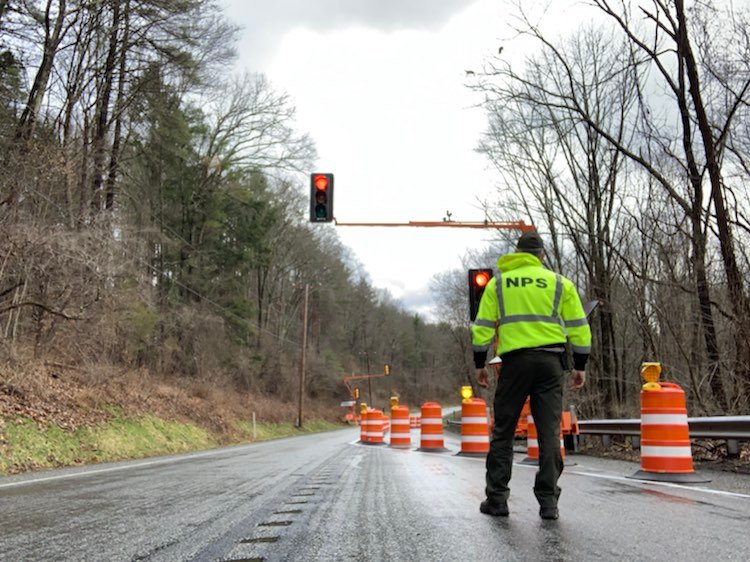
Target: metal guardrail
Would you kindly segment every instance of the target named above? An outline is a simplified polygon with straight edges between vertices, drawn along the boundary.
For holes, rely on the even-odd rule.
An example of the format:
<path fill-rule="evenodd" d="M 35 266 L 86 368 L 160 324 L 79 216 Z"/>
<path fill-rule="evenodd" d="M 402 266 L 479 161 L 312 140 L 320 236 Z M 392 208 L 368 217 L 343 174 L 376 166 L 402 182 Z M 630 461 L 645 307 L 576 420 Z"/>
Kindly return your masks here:
<path fill-rule="evenodd" d="M 717 416 L 711 417 L 687 418 L 690 438 L 706 438 L 744 440 L 750 440 L 750 416 Z M 627 419 L 623 420 L 577 420 L 580 434 L 640 436 L 640 419 Z"/>
<path fill-rule="evenodd" d="M 688 418 L 689 436 L 693 438 L 726 439 L 739 440 L 750 440 L 750 416 L 715 416 L 713 417 L 700 417 Z M 579 433 L 590 435 L 605 435 L 640 436 L 640 419 L 610 419 L 608 420 L 578 420 Z M 446 424 L 460 426 L 462 421 L 448 419 Z"/>

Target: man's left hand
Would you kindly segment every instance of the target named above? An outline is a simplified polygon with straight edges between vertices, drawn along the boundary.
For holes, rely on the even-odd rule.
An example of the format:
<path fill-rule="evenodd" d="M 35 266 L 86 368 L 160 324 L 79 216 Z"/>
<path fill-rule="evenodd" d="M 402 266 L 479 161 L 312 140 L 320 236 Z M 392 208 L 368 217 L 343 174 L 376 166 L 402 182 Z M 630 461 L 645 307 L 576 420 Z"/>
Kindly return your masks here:
<path fill-rule="evenodd" d="M 580 389 L 584 386 L 585 382 L 585 371 L 573 369 L 571 372 L 571 388 L 575 390 Z"/>
<path fill-rule="evenodd" d="M 489 388 L 489 377 L 486 368 L 477 368 L 476 371 L 476 377 L 477 383 L 480 387 L 485 388 Z"/>

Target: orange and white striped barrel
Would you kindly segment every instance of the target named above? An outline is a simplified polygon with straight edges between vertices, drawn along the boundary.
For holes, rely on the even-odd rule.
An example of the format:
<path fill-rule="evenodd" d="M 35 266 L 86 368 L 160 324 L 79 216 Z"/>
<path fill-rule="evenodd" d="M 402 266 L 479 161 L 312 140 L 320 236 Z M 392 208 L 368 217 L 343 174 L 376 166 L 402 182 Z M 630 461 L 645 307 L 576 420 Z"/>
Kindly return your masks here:
<path fill-rule="evenodd" d="M 527 457 L 520 461 L 525 464 L 538 464 L 539 460 L 539 453 L 538 434 L 532 414 L 529 413 L 527 417 Z M 561 427 L 559 437 L 561 457 L 565 462 L 565 453 L 563 431 L 562 424 Z"/>
<path fill-rule="evenodd" d="M 421 414 L 417 414 L 413 415 L 410 415 L 410 427 L 413 429 L 419 429 L 420 427 L 421 418 Z"/>
<path fill-rule="evenodd" d="M 362 435 L 361 442 L 368 444 L 383 444 L 383 430 L 382 411 L 374 409 L 368 409 L 362 416 L 361 429 L 362 427 L 361 434 Z"/>
<path fill-rule="evenodd" d="M 360 443 L 366 443 L 369 437 L 368 431 L 369 427 L 368 418 L 368 410 L 363 409 L 360 414 L 359 424 L 360 428 Z"/>
<path fill-rule="evenodd" d="M 370 440 L 370 413 L 372 410 L 371 408 L 367 408 L 361 412 L 360 427 L 360 442 L 364 443 L 368 443 Z"/>
<path fill-rule="evenodd" d="M 391 427 L 391 422 L 388 416 L 386 416 L 381 410 L 381 414 L 382 428 L 383 433 L 390 431 Z"/>
<path fill-rule="evenodd" d="M 407 406 L 400 405 L 391 409 L 391 419 L 390 424 L 391 428 L 390 441 L 390 446 L 396 448 L 407 448 L 411 446 L 410 424 L 409 415 L 409 410 Z"/>
<path fill-rule="evenodd" d="M 573 465 L 577 464 L 566 461 L 566 454 L 564 440 L 564 432 L 562 426 L 561 426 L 559 439 L 560 441 L 560 449 L 561 457 L 566 466 Z"/>
<path fill-rule="evenodd" d="M 676 383 L 660 382 L 657 388 L 650 388 L 641 390 L 641 469 L 630 477 L 651 480 L 682 482 L 708 482 L 694 472 L 684 391 Z"/>
<path fill-rule="evenodd" d="M 515 436 L 518 437 L 523 438 L 527 437 L 528 429 L 528 417 L 530 414 L 530 401 L 528 397 L 525 402 L 518 420 L 516 425 Z"/>
<path fill-rule="evenodd" d="M 483 399 L 476 398 L 472 398 L 462 402 L 461 433 L 461 449 L 459 455 L 479 455 L 483 456 L 487 454 L 489 450 L 489 433 L 486 403 Z"/>
<path fill-rule="evenodd" d="M 527 457 L 520 461 L 525 464 L 538 464 L 539 460 L 539 452 L 538 437 L 535 422 L 530 412 L 527 416 Z"/>
<path fill-rule="evenodd" d="M 439 404 L 432 402 L 422 404 L 421 411 L 420 451 L 442 451 L 446 450 L 444 446 L 442 409 Z"/>

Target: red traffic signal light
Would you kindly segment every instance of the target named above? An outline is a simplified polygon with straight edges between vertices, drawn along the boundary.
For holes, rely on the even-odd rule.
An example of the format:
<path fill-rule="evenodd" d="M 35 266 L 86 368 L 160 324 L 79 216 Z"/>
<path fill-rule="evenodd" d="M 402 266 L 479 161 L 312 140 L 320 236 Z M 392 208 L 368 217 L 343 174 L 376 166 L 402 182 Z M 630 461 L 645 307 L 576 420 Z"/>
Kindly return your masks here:
<path fill-rule="evenodd" d="M 468 274 L 469 288 L 469 304 L 470 320 L 474 321 L 478 310 L 482 295 L 488 283 L 493 276 L 493 270 L 490 268 L 484 268 L 482 269 L 470 269 Z"/>
<path fill-rule="evenodd" d="M 333 195 L 334 179 L 332 173 L 311 173 L 310 190 L 310 222 L 331 222 L 333 219 Z"/>
<path fill-rule="evenodd" d="M 473 284 L 477 287 L 484 288 L 490 280 L 491 276 L 491 272 L 484 270 L 480 270 L 474 274 L 473 280 Z"/>

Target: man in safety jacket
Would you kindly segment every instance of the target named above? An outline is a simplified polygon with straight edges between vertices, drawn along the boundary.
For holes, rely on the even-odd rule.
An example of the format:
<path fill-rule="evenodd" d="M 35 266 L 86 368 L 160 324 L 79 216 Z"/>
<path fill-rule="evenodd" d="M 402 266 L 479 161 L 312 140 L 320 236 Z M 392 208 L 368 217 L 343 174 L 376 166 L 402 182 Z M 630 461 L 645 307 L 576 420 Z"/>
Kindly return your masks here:
<path fill-rule="evenodd" d="M 494 400 L 495 423 L 486 464 L 486 500 L 481 503 L 480 512 L 496 516 L 507 516 L 509 512 L 507 504 L 513 459 L 513 442 L 516 424 L 525 401 L 528 396 L 538 434 L 539 452 L 539 466 L 534 485 L 534 493 L 540 505 L 540 516 L 544 519 L 557 519 L 560 490 L 557 483 L 564 466 L 560 450 L 560 422 L 562 410 L 562 376 L 567 367 L 566 343 L 569 339 L 573 351 L 572 388 L 582 388 L 585 381 L 585 366 L 590 353 L 591 332 L 580 298 L 573 283 L 564 277 L 543 267 L 541 261 L 544 255 L 542 239 L 536 231 L 525 233 L 519 238 L 515 252 L 501 257 L 497 261 L 498 274 L 489 281 L 483 293 L 472 331 L 472 340 L 478 385 L 487 388 L 489 380 L 485 366 L 486 356 L 497 331 L 497 354 L 502 358 L 502 371 L 499 377 Z"/>

